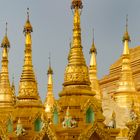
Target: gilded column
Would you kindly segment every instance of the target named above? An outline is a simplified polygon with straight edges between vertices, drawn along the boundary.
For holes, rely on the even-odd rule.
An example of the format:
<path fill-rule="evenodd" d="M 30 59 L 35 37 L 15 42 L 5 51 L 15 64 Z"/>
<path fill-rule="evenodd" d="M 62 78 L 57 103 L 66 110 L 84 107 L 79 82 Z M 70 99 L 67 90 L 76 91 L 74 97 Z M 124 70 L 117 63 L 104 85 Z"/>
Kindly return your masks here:
<path fill-rule="evenodd" d="M 37 103 L 41 103 L 41 102 L 38 92 L 37 83 L 35 77 L 34 70 L 33 72 L 32 57 L 32 43 L 31 32 L 33 32 L 33 29 L 31 24 L 30 23 L 29 16 L 29 12 L 27 12 L 27 20 L 25 24 L 23 32 L 24 32 L 25 36 L 25 49 L 24 53 L 25 53 L 24 59 L 24 63 L 22 72 L 20 80 L 19 89 L 19 93 L 17 97 L 18 100 L 21 101 L 33 101 L 29 104 L 31 105 L 31 103 L 35 104 Z"/>
<path fill-rule="evenodd" d="M 93 92 L 94 91 L 96 93 L 95 97 L 100 101 L 101 101 L 101 93 L 98 79 L 97 74 L 97 63 L 96 59 L 97 51 L 94 43 L 94 39 L 93 38 L 92 48 L 91 46 L 90 52 L 91 56 L 90 61 L 89 72 L 89 76 L 91 84 L 91 88 Z"/>
<path fill-rule="evenodd" d="M 9 79 L 8 64 L 8 51 L 10 47 L 10 43 L 7 35 L 7 22 L 6 25 L 6 33 L 2 41 L 1 47 L 3 48 L 2 55 L 1 67 L 0 80 L 0 107 L 13 107 L 14 103 L 13 96 L 12 97 L 12 92 Z"/>
<path fill-rule="evenodd" d="M 48 77 L 47 90 L 46 100 L 44 104 L 45 108 L 45 112 L 47 113 L 49 118 L 53 117 L 52 116 L 52 109 L 54 105 L 55 101 L 54 95 L 53 92 L 53 78 L 52 74 L 53 76 L 53 71 L 50 64 L 49 63 L 49 68 L 47 73 Z"/>

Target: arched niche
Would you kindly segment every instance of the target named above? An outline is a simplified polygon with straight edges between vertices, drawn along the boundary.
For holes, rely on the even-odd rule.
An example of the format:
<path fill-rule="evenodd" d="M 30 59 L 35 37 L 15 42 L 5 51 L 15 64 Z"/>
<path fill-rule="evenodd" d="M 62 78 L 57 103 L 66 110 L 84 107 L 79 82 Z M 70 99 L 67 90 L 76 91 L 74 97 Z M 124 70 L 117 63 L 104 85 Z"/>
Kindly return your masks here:
<path fill-rule="evenodd" d="M 86 123 L 93 123 L 94 121 L 94 113 L 92 108 L 90 107 L 89 107 L 86 112 Z"/>
<path fill-rule="evenodd" d="M 58 124 L 58 113 L 57 108 L 55 108 L 53 114 L 53 124 L 56 125 Z"/>
<path fill-rule="evenodd" d="M 33 140 L 57 140 L 56 134 L 55 133 L 51 127 L 49 125 L 48 121 L 44 121 L 46 122 L 43 122 L 43 126 L 40 132 L 36 133 L 38 134 L 34 136 L 36 137 L 34 137 Z"/>
<path fill-rule="evenodd" d="M 94 124 L 89 127 L 86 127 L 88 128 L 84 130 L 80 135 L 78 139 L 79 140 L 111 140 L 110 132 L 109 129 L 106 129 L 106 131 L 104 126 L 106 125 L 102 124 L 98 125 L 98 124 L 95 120 Z"/>
<path fill-rule="evenodd" d="M 140 140 L 140 128 L 139 126 L 135 135 L 134 140 Z"/>
<path fill-rule="evenodd" d="M 97 133 L 95 131 L 90 138 L 89 140 L 101 140 L 101 139 Z"/>
<path fill-rule="evenodd" d="M 10 118 L 7 123 L 7 131 L 8 133 L 12 133 L 13 131 L 13 122 Z"/>
<path fill-rule="evenodd" d="M 37 133 L 38 132 L 42 129 L 42 120 L 39 118 L 37 118 L 34 123 L 34 129 Z"/>

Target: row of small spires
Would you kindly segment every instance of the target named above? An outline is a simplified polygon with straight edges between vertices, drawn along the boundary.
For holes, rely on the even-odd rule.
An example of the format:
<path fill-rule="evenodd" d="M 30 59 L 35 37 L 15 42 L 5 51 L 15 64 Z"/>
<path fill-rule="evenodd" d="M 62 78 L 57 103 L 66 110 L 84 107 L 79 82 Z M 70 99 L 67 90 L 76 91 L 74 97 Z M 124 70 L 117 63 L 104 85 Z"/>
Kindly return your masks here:
<path fill-rule="evenodd" d="M 29 16 L 29 8 L 27 8 L 27 20 L 25 25 L 24 28 L 23 32 L 26 34 L 26 33 L 30 33 L 34 31 L 33 30 L 31 23 L 30 25 Z M 10 43 L 7 36 L 7 21 L 6 23 L 5 36 L 2 41 L 1 46 L 2 48 L 6 47 L 9 48 L 10 47 Z M 123 41 L 127 40 L 130 41 L 130 37 L 128 33 L 128 15 L 126 18 L 126 32 L 125 32 L 123 37 Z M 90 53 L 94 52 L 96 55 L 97 51 L 94 44 L 94 36 L 93 38 L 93 42 L 92 46 L 90 50 Z M 49 65 L 48 74 L 53 74 L 53 72 L 51 68 L 50 57 L 49 55 Z M 77 2 L 78 2 L 82 3 L 80 1 L 82 0 L 77 0 Z M 74 4 L 76 2 L 76 0 L 73 0 Z M 72 6 L 73 4 L 73 9 L 75 7 L 73 3 Z M 83 5 L 79 5 L 81 6 L 77 8 L 79 8 Z"/>
<path fill-rule="evenodd" d="M 24 28 L 23 32 L 26 33 L 27 32 L 31 32 L 29 33 L 33 32 L 33 29 L 30 23 L 29 18 L 29 10 L 28 12 L 29 8 L 27 8 L 27 21 L 24 27 Z M 10 48 L 10 43 L 7 36 L 7 27 L 8 23 L 6 21 L 5 35 L 5 36 L 2 41 L 1 45 L 2 49 L 4 47 Z M 122 41 L 124 42 L 126 40 L 131 41 L 130 38 L 129 34 L 128 33 L 128 14 L 126 17 L 126 32 L 124 34 Z M 93 45 L 91 46 L 94 46 L 94 50 L 93 47 L 90 49 L 90 53 L 93 52 L 97 53 L 97 51 L 94 44 L 94 29 L 93 32 Z M 51 61 L 50 57 L 50 53 L 49 56 L 49 65 L 50 63 L 50 59 Z M 71 41 L 70 43 L 70 48 L 71 46 Z"/>

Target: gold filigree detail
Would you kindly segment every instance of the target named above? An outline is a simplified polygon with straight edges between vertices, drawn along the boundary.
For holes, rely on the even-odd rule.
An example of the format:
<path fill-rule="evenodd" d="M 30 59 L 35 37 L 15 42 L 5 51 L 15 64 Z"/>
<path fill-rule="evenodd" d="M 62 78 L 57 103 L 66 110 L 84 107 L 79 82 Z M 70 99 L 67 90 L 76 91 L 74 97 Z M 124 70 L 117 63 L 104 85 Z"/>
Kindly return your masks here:
<path fill-rule="evenodd" d="M 82 133 L 80 135 L 78 139 L 79 140 L 89 140 L 92 135 L 92 133 L 93 135 L 95 131 L 98 135 L 99 135 L 100 139 L 105 140 L 111 140 L 112 138 L 110 136 L 110 132 L 106 130 L 105 132 L 105 127 L 104 129 L 102 125 L 102 127 L 100 126 L 95 122 L 92 126 L 90 126 Z"/>
<path fill-rule="evenodd" d="M 68 85 L 66 84 L 69 83 L 73 82 L 71 83 L 75 82 L 76 84 L 76 82 L 80 84 L 83 83 L 89 84 L 89 79 L 88 74 L 87 76 L 88 71 L 87 67 L 83 66 L 69 66 L 66 68 L 66 72 L 64 81 L 65 81 L 64 85 Z"/>
<path fill-rule="evenodd" d="M 137 117 L 135 120 L 131 121 L 126 124 L 129 129 L 128 134 L 127 138 L 128 136 L 128 140 L 134 140 L 134 138 L 137 132 L 139 127 L 140 127 L 140 116 L 138 112 Z"/>
<path fill-rule="evenodd" d="M 49 124 L 47 121 L 44 121 L 42 130 L 40 130 L 42 131 L 38 133 L 33 139 L 34 140 L 42 140 L 45 135 L 47 135 L 49 139 L 50 140 L 57 140 L 56 134 L 54 133 Z"/>

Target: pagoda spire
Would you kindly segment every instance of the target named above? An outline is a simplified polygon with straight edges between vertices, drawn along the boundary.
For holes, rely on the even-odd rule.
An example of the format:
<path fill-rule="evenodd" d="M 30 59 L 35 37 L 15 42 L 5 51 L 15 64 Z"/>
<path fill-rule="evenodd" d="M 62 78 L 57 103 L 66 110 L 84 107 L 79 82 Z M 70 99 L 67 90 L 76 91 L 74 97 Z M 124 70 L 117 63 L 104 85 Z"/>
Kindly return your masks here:
<path fill-rule="evenodd" d="M 96 71 L 97 69 L 97 65 L 96 58 L 97 52 L 94 41 L 94 30 L 93 32 L 93 38 L 92 45 L 90 51 L 91 57 L 90 62 L 90 66 L 92 66 L 96 67 Z"/>
<path fill-rule="evenodd" d="M 51 57 L 49 55 L 49 66 L 47 74 L 48 76 L 48 91 L 52 92 L 51 93 L 52 95 L 53 89 L 53 81 L 52 74 L 53 76 L 53 71 L 51 67 Z"/>
<path fill-rule="evenodd" d="M 128 14 L 126 17 L 126 30 L 123 36 L 123 40 L 122 40 L 124 44 L 124 49 L 123 54 L 126 55 L 124 54 L 129 54 L 129 42 L 131 41 L 130 38 L 128 31 Z"/>
<path fill-rule="evenodd" d="M 91 88 L 93 92 L 94 90 L 96 94 L 95 96 L 97 99 L 101 101 L 101 93 L 99 85 L 98 77 L 97 76 L 97 65 L 96 58 L 97 52 L 94 41 L 94 30 L 93 33 L 93 40 L 92 45 L 90 51 L 91 56 L 90 61 L 89 72 L 89 76 L 91 84 Z"/>
<path fill-rule="evenodd" d="M 123 37 L 124 48 L 122 58 L 122 66 L 120 78 L 118 82 L 118 87 L 115 94 L 115 98 L 119 105 L 119 106 L 123 107 L 127 107 L 130 108 L 130 105 L 137 97 L 135 85 L 132 74 L 131 63 L 130 58 L 129 47 L 130 37 L 128 31 L 128 16 L 126 19 L 126 30 Z"/>
<path fill-rule="evenodd" d="M 72 9 L 74 14 L 73 21 L 73 37 L 69 54 L 68 59 L 68 64 L 65 71 L 64 81 L 63 86 L 64 84 L 64 90 L 60 93 L 60 97 L 61 96 L 68 94 L 67 88 L 74 86 L 74 88 L 72 92 L 69 94 L 80 94 L 93 95 L 90 88 L 90 82 L 89 77 L 88 68 L 86 64 L 82 49 L 81 36 L 80 18 L 80 11 L 83 7 L 82 2 L 81 0 L 73 0 L 72 2 L 71 9 Z M 79 93 L 78 88 L 79 90 L 80 86 L 85 88 L 84 90 L 84 94 L 82 90 L 79 91 L 82 93 Z M 78 93 L 75 92 L 78 91 Z"/>
<path fill-rule="evenodd" d="M 12 91 L 10 85 L 9 75 L 8 68 L 8 49 L 10 48 L 10 44 L 7 34 L 7 21 L 6 23 L 6 28 L 5 35 L 2 41 L 1 46 L 3 48 L 2 55 L 1 67 L 0 80 L 0 107 L 11 107 L 13 106 L 13 102 Z"/>
<path fill-rule="evenodd" d="M 53 78 L 52 74 L 53 76 L 53 71 L 51 67 L 51 59 L 49 55 L 49 66 L 47 74 L 48 76 L 47 90 L 47 94 L 45 103 L 44 104 L 45 108 L 45 112 L 50 113 L 51 113 L 51 109 L 53 108 L 55 100 L 54 98 L 53 89 Z M 51 114 L 48 114 L 48 117 L 51 117 Z"/>
<path fill-rule="evenodd" d="M 121 90 L 128 91 L 134 91 L 132 92 L 136 91 L 135 85 L 133 79 L 132 74 L 131 63 L 130 58 L 129 47 L 130 37 L 128 31 L 128 17 L 126 17 L 126 30 L 123 37 L 124 48 L 122 58 L 122 67 L 120 80 L 119 84 L 118 91 L 123 91 Z M 127 84 L 124 83 L 128 82 L 127 83 Z"/>
<path fill-rule="evenodd" d="M 12 78 L 12 83 L 11 87 L 13 96 L 14 103 L 16 103 L 16 96 L 15 87 L 14 78 L 14 74 Z"/>
<path fill-rule="evenodd" d="M 38 94 L 37 82 L 36 81 L 34 72 L 32 62 L 32 41 L 31 34 L 33 31 L 33 29 L 29 19 L 29 8 L 27 8 L 27 20 L 25 24 L 23 32 L 25 35 L 25 49 L 24 54 L 25 52 L 24 59 L 24 63 L 22 72 L 20 80 L 19 89 L 18 100 L 30 100 L 34 101 L 32 100 L 40 101 L 40 98 Z"/>

